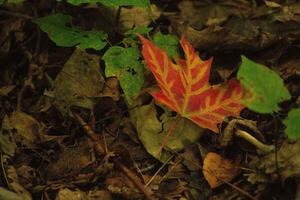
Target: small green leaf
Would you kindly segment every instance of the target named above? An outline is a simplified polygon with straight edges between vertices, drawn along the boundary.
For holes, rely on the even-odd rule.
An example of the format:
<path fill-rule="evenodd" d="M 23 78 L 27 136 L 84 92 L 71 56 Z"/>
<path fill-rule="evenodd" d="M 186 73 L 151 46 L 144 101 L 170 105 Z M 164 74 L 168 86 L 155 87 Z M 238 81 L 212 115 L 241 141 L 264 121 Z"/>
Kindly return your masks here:
<path fill-rule="evenodd" d="M 245 99 L 244 102 L 247 107 L 252 110 L 259 113 L 271 113 L 276 112 L 280 109 L 278 103 L 282 102 L 291 98 L 289 92 L 284 85 L 283 81 L 277 73 L 262 65 L 254 62 L 242 55 L 242 63 L 240 67 L 238 72 L 237 77 L 241 83 L 250 93 L 251 97 Z"/>
<path fill-rule="evenodd" d="M 67 47 L 71 47 L 77 45 L 81 48 L 85 49 L 88 48 L 92 48 L 98 50 L 105 48 L 107 35 L 100 31 L 91 30 L 91 31 L 82 30 L 81 28 L 77 27 L 68 27 L 67 24 L 71 23 L 71 16 L 62 14 L 54 14 L 56 15 L 51 15 L 34 20 L 35 24 L 36 22 L 44 32 L 47 32 L 48 36 L 59 46 Z"/>
<path fill-rule="evenodd" d="M 178 39 L 176 36 L 172 35 L 164 35 L 160 32 L 157 32 L 154 36 L 153 41 L 156 45 L 165 51 L 166 51 L 169 56 L 174 58 L 175 57 L 179 57 L 179 44 Z"/>
<path fill-rule="evenodd" d="M 140 61 L 140 54 L 138 48 L 131 47 L 129 48 L 125 48 L 117 46 L 113 46 L 104 53 L 103 59 L 106 65 L 105 71 L 106 77 L 112 76 L 116 76 L 119 80 L 127 101 L 130 104 L 133 98 L 139 94 L 140 90 L 143 85 L 144 81 L 144 76 L 143 72 L 144 68 Z"/>
<path fill-rule="evenodd" d="M 70 4 L 77 5 L 84 3 L 100 3 L 106 6 L 111 6 L 109 7 L 116 6 L 135 6 L 139 7 L 148 8 L 150 7 L 150 1 L 148 0 L 67 0 Z"/>
<path fill-rule="evenodd" d="M 19 4 L 24 2 L 24 0 L 7 0 L 6 3 L 7 4 Z M 0 4 L 4 3 L 5 0 L 1 1 L 0 0 Z"/>
<path fill-rule="evenodd" d="M 125 46 L 138 47 L 137 34 L 141 34 L 144 35 L 149 33 L 152 29 L 151 27 L 134 27 L 134 28 L 127 31 L 123 34 L 126 36 L 122 41 L 122 42 Z"/>
<path fill-rule="evenodd" d="M 288 113 L 288 117 L 284 120 L 284 123 L 286 127 L 285 132 L 290 139 L 295 139 L 295 140 L 300 138 L 300 108 L 296 108 L 298 109 L 293 109 Z"/>
<path fill-rule="evenodd" d="M 129 35 L 142 34 L 147 34 L 154 28 L 150 27 L 134 27 L 134 28 L 125 32 L 125 35 Z"/>

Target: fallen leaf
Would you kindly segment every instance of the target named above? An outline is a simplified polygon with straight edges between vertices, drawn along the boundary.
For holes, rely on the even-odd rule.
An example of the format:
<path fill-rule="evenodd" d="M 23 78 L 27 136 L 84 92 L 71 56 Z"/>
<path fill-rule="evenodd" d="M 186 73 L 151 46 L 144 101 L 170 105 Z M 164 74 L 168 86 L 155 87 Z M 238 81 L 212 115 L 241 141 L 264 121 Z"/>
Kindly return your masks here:
<path fill-rule="evenodd" d="M 102 96 L 105 97 L 111 97 L 114 101 L 118 101 L 120 98 L 119 84 L 118 79 L 114 77 L 109 77 L 111 78 L 106 79 L 104 87 L 102 92 Z"/>
<path fill-rule="evenodd" d="M 23 33 L 24 25 L 26 24 L 24 19 L 22 18 L 9 18 L 5 20 L 1 20 L 0 35 L 0 58 L 2 58 L 6 56 L 9 51 L 14 48 L 14 41 L 12 36 L 16 33 Z M 20 42 L 24 42 L 22 41 L 26 39 L 25 34 L 22 34 L 20 40 Z"/>
<path fill-rule="evenodd" d="M 216 153 L 212 152 L 208 153 L 204 159 L 203 166 L 203 173 L 205 178 L 209 184 L 211 188 L 215 188 L 219 186 L 224 183 L 224 181 L 230 182 L 228 181 L 230 181 L 240 173 L 239 162 L 234 162 L 226 159 Z"/>
<path fill-rule="evenodd" d="M 4 86 L 0 87 L 0 96 L 7 96 L 15 87 L 15 85 L 6 85 L 8 86 Z"/>
<path fill-rule="evenodd" d="M 194 1 L 187 0 L 179 2 L 178 6 L 180 10 L 180 16 L 181 20 L 188 22 L 191 26 L 199 28 L 203 27 L 203 26 L 220 24 L 224 22 L 231 16 L 245 16 L 249 12 L 252 7 L 252 3 L 246 0 L 234 0 L 230 1 L 222 0 L 212 2 L 210 1 Z"/>
<path fill-rule="evenodd" d="M 20 195 L 11 191 L 6 189 L 7 188 L 0 187 L 0 199 L 11 200 L 24 200 L 22 199 L 25 198 Z"/>
<path fill-rule="evenodd" d="M 247 174 L 248 178 L 247 178 L 249 182 L 253 183 L 262 182 L 266 182 L 264 183 L 270 182 L 272 176 L 275 175 L 275 178 L 279 173 L 284 180 L 290 177 L 300 177 L 300 158 L 299 154 L 300 150 L 300 139 L 295 142 L 291 143 L 285 142 L 278 151 L 276 157 L 274 153 L 271 153 L 263 157 L 256 158 L 250 162 L 249 168 L 251 169 L 251 173 Z"/>
<path fill-rule="evenodd" d="M 88 200 L 97 200 L 101 199 L 108 200 L 112 200 L 112 196 L 108 190 L 105 190 L 97 189 L 95 190 L 90 190 L 88 193 Z"/>
<path fill-rule="evenodd" d="M 65 64 L 61 72 L 57 76 L 54 82 L 54 90 L 49 94 L 53 97 L 53 104 L 59 109 L 62 114 L 67 114 L 71 106 L 77 106 L 89 109 L 92 109 L 95 103 L 94 98 L 99 96 L 103 88 L 104 83 L 104 79 L 100 72 L 99 61 L 99 57 L 97 56 L 86 53 L 85 51 L 77 48 L 69 59 Z"/>
<path fill-rule="evenodd" d="M 125 32 L 133 28 L 134 27 L 147 27 L 148 25 L 159 17 L 161 13 L 158 8 L 154 5 L 151 5 L 151 12 L 149 12 L 149 9 L 145 9 L 140 7 L 136 7 L 128 8 L 124 7 L 120 10 L 119 23 L 120 27 L 118 27 L 120 32 Z"/>
<path fill-rule="evenodd" d="M 174 117 L 170 116 L 170 113 L 166 113 L 158 117 L 158 114 L 153 103 L 152 104 L 137 107 L 131 111 L 131 115 L 135 123 L 139 138 L 148 152 L 153 156 L 158 159 L 164 162 L 169 159 L 170 154 L 168 152 L 169 149 L 172 152 L 181 150 L 187 145 L 193 143 L 199 139 L 203 133 L 203 129 L 185 118 L 181 118 L 176 122 Z M 176 125 L 172 132 L 168 137 L 167 135 L 170 127 Z M 166 144 L 163 144 L 167 138 Z M 164 112 L 168 112 L 167 110 Z"/>
<path fill-rule="evenodd" d="M 17 174 L 19 181 L 19 183 L 27 188 L 32 187 L 34 187 L 34 183 L 40 180 L 39 173 L 40 172 L 36 169 L 24 163 L 16 168 Z"/>
<path fill-rule="evenodd" d="M 121 196 L 125 199 L 140 199 L 142 198 L 137 198 L 136 193 L 136 189 L 132 182 L 126 177 L 122 175 L 120 176 L 115 176 L 106 178 L 105 183 L 107 190 L 111 191 L 110 192 L 110 193 L 115 194 Z"/>
<path fill-rule="evenodd" d="M 218 129 L 217 125 L 229 116 L 239 116 L 240 111 L 245 107 L 240 103 L 243 96 L 243 91 L 240 85 L 237 81 L 232 79 L 228 81 L 227 85 L 218 85 L 210 86 L 209 81 L 210 71 L 212 60 L 202 61 L 196 53 L 190 43 L 188 43 L 183 37 L 180 41 L 186 60 L 178 59 L 176 64 L 168 57 L 166 52 L 157 47 L 150 41 L 140 36 L 140 38 L 143 44 L 142 51 L 146 64 L 153 74 L 159 86 L 160 90 L 151 93 L 155 100 L 163 104 L 202 127 L 207 128 L 217 133 Z"/>
<path fill-rule="evenodd" d="M 202 168 L 201 159 L 199 155 L 200 155 L 200 151 L 198 145 L 191 145 L 184 149 L 184 153 L 182 153 L 183 162 L 182 160 L 182 162 L 185 167 L 189 170 L 193 172 L 200 171 Z"/>
<path fill-rule="evenodd" d="M 93 152 L 91 151 L 91 147 L 87 141 L 82 141 L 77 145 L 79 146 L 71 147 L 64 147 L 61 152 L 59 156 L 59 159 L 49 164 L 46 169 L 47 174 L 47 178 L 50 180 L 54 180 L 65 177 L 77 175 L 80 171 L 83 168 L 87 166 L 93 162 L 94 161 L 93 156 Z"/>
<path fill-rule="evenodd" d="M 255 1 L 239 0 L 231 1 L 219 0 L 217 1 L 181 1 L 179 5 L 180 15 L 169 16 L 172 30 L 178 35 L 184 35 L 193 45 L 197 49 L 207 51 L 217 51 L 221 53 L 225 50 L 230 50 L 237 49 L 245 51 L 258 51 L 281 43 L 281 38 L 287 39 L 290 44 L 296 42 L 300 36 L 299 2 L 282 2 L 282 7 L 278 8 L 271 8 L 262 3 L 261 5 L 256 4 Z M 275 50 L 272 55 L 276 54 Z"/>
<path fill-rule="evenodd" d="M 40 131 L 41 126 L 38 121 L 31 116 L 23 112 L 18 111 L 14 111 L 9 117 L 9 121 L 11 128 L 15 129 L 19 135 L 20 134 L 23 137 L 29 141 L 33 143 L 37 141 L 39 137 Z"/>
<path fill-rule="evenodd" d="M 9 117 L 6 115 L 5 115 L 2 121 L 2 127 L 0 131 L 0 148 L 3 153 L 12 157 L 15 153 L 17 148 L 15 139 L 14 139 L 12 131 L 7 131 L 12 129 L 11 125 L 10 127 Z"/>
<path fill-rule="evenodd" d="M 148 0 L 113 0 L 115 1 L 107 0 L 72 0 L 67 0 L 70 4 L 77 5 L 79 5 L 85 3 L 100 3 L 106 6 L 114 6 L 118 7 L 121 6 L 135 6 L 139 7 L 146 8 L 150 6 L 150 1 Z M 57 0 L 60 1 L 62 0 Z"/>
<path fill-rule="evenodd" d="M 7 184 L 9 189 L 14 192 L 24 200 L 32 200 L 32 196 L 31 195 L 27 190 L 27 189 L 22 186 L 19 182 L 19 178 L 18 177 L 17 172 L 14 166 L 9 164 L 8 157 L 4 156 L 6 157 L 2 157 L 2 168 L 4 172 L 6 175 Z M 4 199 L 6 199 L 5 197 Z M 16 199 L 18 199 L 17 197 Z"/>
<path fill-rule="evenodd" d="M 85 192 L 84 194 L 84 192 L 77 189 L 75 190 L 71 190 L 67 188 L 64 188 L 60 189 L 55 199 L 56 200 L 82 200 L 87 199 L 87 196 Z"/>

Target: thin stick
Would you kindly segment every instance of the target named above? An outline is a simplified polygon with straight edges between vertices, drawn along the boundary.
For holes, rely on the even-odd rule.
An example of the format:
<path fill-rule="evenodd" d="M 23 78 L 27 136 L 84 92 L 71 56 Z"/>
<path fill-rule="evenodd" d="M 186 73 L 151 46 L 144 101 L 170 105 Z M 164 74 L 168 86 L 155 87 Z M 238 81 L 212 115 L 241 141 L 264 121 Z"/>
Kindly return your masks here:
<path fill-rule="evenodd" d="M 155 173 L 151 178 L 146 184 L 145 186 L 149 186 L 154 179 L 158 174 L 171 160 L 174 156 L 172 156 L 174 155 L 170 156 L 168 160 L 164 163 L 163 164 Z"/>
<path fill-rule="evenodd" d="M 179 122 L 181 118 L 179 114 L 177 114 L 177 115 L 174 121 L 173 121 L 168 129 L 168 130 L 165 137 L 164 136 L 163 141 L 160 147 L 160 148 L 159 152 L 161 153 L 163 149 L 167 144 L 169 140 L 169 139 L 173 133 L 174 131 L 174 130 Z"/>
<path fill-rule="evenodd" d="M 218 179 L 222 181 L 226 184 L 230 186 L 231 187 L 245 196 L 252 200 L 258 200 L 258 199 L 254 197 L 247 192 L 231 183 L 218 177 L 215 177 Z"/>
<path fill-rule="evenodd" d="M 94 132 L 92 128 L 91 128 L 89 124 L 88 124 L 76 113 L 72 113 L 75 118 L 83 128 L 84 129 L 86 134 L 90 137 L 95 144 L 95 148 L 98 154 L 102 155 L 107 153 L 103 144 L 101 143 L 100 142 L 97 136 Z"/>
<path fill-rule="evenodd" d="M 153 193 L 149 188 L 145 187 L 133 172 L 130 170 L 124 165 L 120 162 L 116 160 L 114 162 L 117 168 L 119 168 L 134 184 L 145 196 L 145 197 L 150 200 L 154 200 L 156 199 L 152 196 L 153 194 Z"/>
<path fill-rule="evenodd" d="M 32 19 L 34 18 L 32 17 L 31 16 L 19 13 L 5 10 L 1 10 L 0 12 L 0 16 L 1 14 L 8 15 L 18 17 L 19 17 L 31 20 Z"/>
<path fill-rule="evenodd" d="M 117 168 L 129 178 L 133 183 L 144 195 L 147 199 L 151 200 L 155 200 L 155 199 L 152 195 L 154 194 L 153 193 L 150 188 L 147 188 L 134 173 L 123 164 L 119 161 L 115 159 L 113 159 L 113 161 Z M 90 125 L 85 122 L 81 117 L 81 116 L 76 113 L 72 113 L 74 117 L 84 129 L 86 134 L 88 135 L 95 144 L 95 150 L 100 154 L 107 153 L 103 144 L 99 141 L 97 136 L 93 129 L 90 126 Z"/>

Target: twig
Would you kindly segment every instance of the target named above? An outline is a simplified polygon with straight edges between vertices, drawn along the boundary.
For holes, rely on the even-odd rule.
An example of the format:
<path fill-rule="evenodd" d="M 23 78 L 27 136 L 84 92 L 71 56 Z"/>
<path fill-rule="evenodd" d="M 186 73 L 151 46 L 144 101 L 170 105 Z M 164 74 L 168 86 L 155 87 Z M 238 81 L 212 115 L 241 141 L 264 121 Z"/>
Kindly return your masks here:
<path fill-rule="evenodd" d="M 156 199 L 152 196 L 153 194 L 153 193 L 149 188 L 145 187 L 133 172 L 132 172 L 124 165 L 120 162 L 116 160 L 114 160 L 114 163 L 116 166 L 118 168 L 129 178 L 140 191 L 144 194 L 147 199 L 151 200 L 155 200 Z"/>
<path fill-rule="evenodd" d="M 151 178 L 146 184 L 146 186 L 149 186 L 151 183 L 162 169 L 169 163 L 174 156 L 172 156 L 174 155 L 170 156 L 168 160 L 164 163 L 163 164 L 155 173 Z"/>
<path fill-rule="evenodd" d="M 113 159 L 113 161 L 116 167 L 130 179 L 133 183 L 144 195 L 147 199 L 151 200 L 155 200 L 155 199 L 152 195 L 154 194 L 153 193 L 150 188 L 147 188 L 131 170 L 126 167 L 126 166 L 116 159 Z M 103 144 L 99 141 L 97 136 L 96 134 L 90 126 L 90 125 L 85 122 L 81 117 L 81 116 L 76 113 L 72 113 L 74 117 L 84 129 L 86 134 L 88 135 L 95 144 L 95 150 L 100 154 L 107 153 Z"/>
<path fill-rule="evenodd" d="M 101 143 L 100 142 L 97 136 L 94 132 L 90 125 L 85 122 L 77 113 L 72 113 L 75 118 L 83 128 L 84 129 L 86 134 L 90 137 L 95 144 L 95 150 L 96 150 L 98 154 L 102 155 L 107 153 L 103 144 Z"/>
<path fill-rule="evenodd" d="M 226 184 L 228 185 L 240 193 L 252 200 L 258 200 L 258 199 L 254 197 L 247 192 L 233 184 L 225 180 L 218 177 L 215 177 L 218 179 L 222 181 Z"/>
<path fill-rule="evenodd" d="M 159 152 L 162 153 L 163 149 L 167 144 L 174 131 L 174 130 L 181 119 L 182 119 L 178 113 L 174 121 L 172 122 L 171 123 L 165 136 L 163 139 L 162 143 L 160 147 Z"/>
<path fill-rule="evenodd" d="M 16 110 L 18 111 L 22 111 L 22 103 L 23 97 L 29 86 L 33 85 L 31 84 L 32 76 L 28 77 L 30 78 L 25 78 L 24 83 L 24 84 L 17 95 L 17 103 Z"/>
<path fill-rule="evenodd" d="M 19 17 L 31 20 L 32 19 L 34 18 L 28 15 L 23 14 L 10 11 L 5 10 L 1 10 L 0 12 L 0 16 L 1 14 L 8 15 L 18 17 Z"/>

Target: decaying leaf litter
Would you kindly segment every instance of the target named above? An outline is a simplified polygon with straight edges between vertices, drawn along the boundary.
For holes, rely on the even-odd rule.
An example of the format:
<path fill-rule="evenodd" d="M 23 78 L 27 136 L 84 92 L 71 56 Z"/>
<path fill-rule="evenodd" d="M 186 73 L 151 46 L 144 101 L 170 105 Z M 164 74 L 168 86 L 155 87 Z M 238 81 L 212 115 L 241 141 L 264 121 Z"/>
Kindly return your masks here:
<path fill-rule="evenodd" d="M 1 129 L 0 133 L 1 171 L 0 199 L 205 199 L 300 199 L 299 167 L 300 163 L 299 136 L 300 79 L 299 74 L 300 4 L 296 1 L 246 1 L 242 0 L 218 1 L 165 0 L 159 1 L 148 1 L 120 0 L 113 3 L 105 0 L 93 1 L 1 1 L 0 20 L 0 103 Z M 211 95 L 197 96 L 199 104 L 195 103 L 177 110 L 169 101 L 179 102 L 191 94 L 186 90 L 197 77 L 186 79 L 194 64 L 188 60 L 199 55 L 199 67 L 213 57 L 211 69 L 202 77 L 207 83 L 195 85 Z M 233 79 L 243 90 L 243 99 L 233 102 L 244 107 L 240 114 L 231 114 L 216 118 L 216 114 L 225 113 L 219 110 L 211 111 L 214 105 L 225 105 L 222 100 L 231 97 L 225 94 L 218 104 L 212 100 L 217 88 L 226 87 Z M 146 44 L 138 38 L 146 38 L 156 55 L 158 67 L 170 72 L 169 78 L 159 78 L 163 73 L 155 75 L 148 56 L 142 51 Z M 215 123 L 212 129 L 192 119 L 189 108 L 205 111 L 208 107 L 208 114 L 203 116 Z M 197 52 L 193 55 L 184 51 L 183 38 Z M 177 75 L 182 82 L 174 82 Z M 183 93 L 182 84 L 187 83 Z"/>

